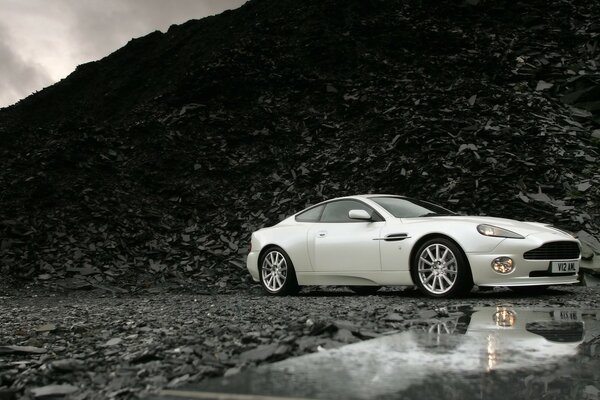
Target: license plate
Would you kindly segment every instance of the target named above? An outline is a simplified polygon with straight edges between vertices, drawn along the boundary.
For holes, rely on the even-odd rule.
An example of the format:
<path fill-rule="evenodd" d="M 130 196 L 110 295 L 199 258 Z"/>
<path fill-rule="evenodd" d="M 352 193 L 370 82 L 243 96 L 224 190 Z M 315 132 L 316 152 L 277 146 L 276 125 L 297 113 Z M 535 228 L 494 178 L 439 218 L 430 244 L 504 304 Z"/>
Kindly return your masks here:
<path fill-rule="evenodd" d="M 551 262 L 551 272 L 554 273 L 574 273 L 578 272 L 579 265 L 579 261 L 555 261 Z"/>
<path fill-rule="evenodd" d="M 556 310 L 553 312 L 554 318 L 555 320 L 560 321 L 577 321 L 581 319 L 580 314 L 579 312 L 572 310 Z"/>

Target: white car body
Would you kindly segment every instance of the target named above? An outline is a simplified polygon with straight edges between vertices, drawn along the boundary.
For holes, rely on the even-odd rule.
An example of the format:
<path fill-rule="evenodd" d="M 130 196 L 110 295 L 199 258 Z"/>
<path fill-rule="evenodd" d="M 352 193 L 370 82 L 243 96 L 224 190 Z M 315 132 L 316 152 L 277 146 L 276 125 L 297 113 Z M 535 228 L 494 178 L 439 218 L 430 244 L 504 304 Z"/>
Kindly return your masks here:
<path fill-rule="evenodd" d="M 374 222 L 370 221 L 346 222 L 298 222 L 295 217 L 301 212 L 287 218 L 272 227 L 261 229 L 252 234 L 251 250 L 247 258 L 247 267 L 253 279 L 259 282 L 259 258 L 264 249 L 274 245 L 286 251 L 292 261 L 298 285 L 414 285 L 410 270 L 414 249 L 427 238 L 436 236 L 448 238 L 459 246 L 468 261 L 474 284 L 481 286 L 526 286 L 572 284 L 578 281 L 577 271 L 568 275 L 550 273 L 550 263 L 563 259 L 524 259 L 524 253 L 550 242 L 575 242 L 580 246 L 578 240 L 566 233 L 541 223 L 523 222 L 509 219 L 460 215 L 404 218 L 397 218 L 372 199 L 376 197 L 403 197 L 391 195 L 358 195 L 330 200 L 321 204 L 339 200 L 352 199 L 367 205 L 379 213 L 383 220 Z M 488 224 L 518 233 L 522 238 L 491 237 L 478 233 L 479 224 Z M 497 273 L 491 266 L 492 261 L 501 255 L 514 259 L 515 269 L 507 274 Z M 568 259 L 579 265 L 580 256 Z M 398 240 L 390 239 L 394 234 Z"/>

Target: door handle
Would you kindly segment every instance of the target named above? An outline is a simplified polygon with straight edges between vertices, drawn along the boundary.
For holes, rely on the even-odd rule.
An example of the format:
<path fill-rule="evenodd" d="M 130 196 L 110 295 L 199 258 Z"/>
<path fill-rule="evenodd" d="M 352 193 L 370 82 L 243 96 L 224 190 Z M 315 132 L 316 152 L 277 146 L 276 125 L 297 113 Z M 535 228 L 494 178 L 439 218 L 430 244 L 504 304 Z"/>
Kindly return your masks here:
<path fill-rule="evenodd" d="M 317 233 L 317 237 L 325 237 L 327 234 L 327 232 L 325 231 L 318 231 Z"/>

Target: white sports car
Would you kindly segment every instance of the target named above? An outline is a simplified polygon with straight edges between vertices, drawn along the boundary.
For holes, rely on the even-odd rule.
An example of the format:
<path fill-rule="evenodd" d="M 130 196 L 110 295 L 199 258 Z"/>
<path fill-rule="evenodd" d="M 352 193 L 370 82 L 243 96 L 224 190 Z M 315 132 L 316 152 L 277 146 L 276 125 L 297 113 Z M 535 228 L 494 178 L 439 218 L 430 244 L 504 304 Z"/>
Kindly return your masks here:
<path fill-rule="evenodd" d="M 402 196 L 373 194 L 337 198 L 314 205 L 268 228 L 260 229 L 252 234 L 250 252 L 247 258 L 247 268 L 255 281 L 259 281 L 267 293 L 275 295 L 293 294 L 298 291 L 300 285 L 345 285 L 360 293 L 374 292 L 384 285 L 416 285 L 425 294 L 434 297 L 449 297 L 467 294 L 475 284 L 481 287 L 506 286 L 516 290 L 530 291 L 543 289 L 551 285 L 577 283 L 580 257 L 580 245 L 577 239 L 567 233 L 546 224 L 489 217 L 463 216 L 431 203 Z"/>

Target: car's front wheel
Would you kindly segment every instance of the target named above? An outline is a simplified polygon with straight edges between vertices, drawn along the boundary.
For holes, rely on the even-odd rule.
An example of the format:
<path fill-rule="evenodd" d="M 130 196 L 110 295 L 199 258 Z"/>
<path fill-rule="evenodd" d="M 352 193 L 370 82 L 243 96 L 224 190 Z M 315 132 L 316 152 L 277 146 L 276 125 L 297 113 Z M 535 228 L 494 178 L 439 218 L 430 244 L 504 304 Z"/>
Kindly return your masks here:
<path fill-rule="evenodd" d="M 423 293 L 431 297 L 449 297 L 465 295 L 472 289 L 473 283 L 469 266 L 458 246 L 451 241 L 441 237 L 428 240 L 420 246 L 416 253 L 413 262 L 412 271 L 413 281 Z"/>
<path fill-rule="evenodd" d="M 298 292 L 299 288 L 296 277 L 294 268 L 290 258 L 284 250 L 279 247 L 272 247 L 263 253 L 259 260 L 259 271 L 260 281 L 263 288 L 268 294 L 275 295 L 283 295 L 294 294 Z"/>

